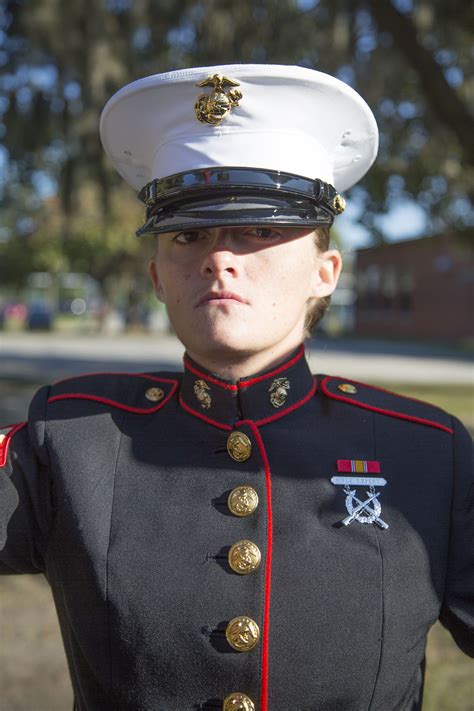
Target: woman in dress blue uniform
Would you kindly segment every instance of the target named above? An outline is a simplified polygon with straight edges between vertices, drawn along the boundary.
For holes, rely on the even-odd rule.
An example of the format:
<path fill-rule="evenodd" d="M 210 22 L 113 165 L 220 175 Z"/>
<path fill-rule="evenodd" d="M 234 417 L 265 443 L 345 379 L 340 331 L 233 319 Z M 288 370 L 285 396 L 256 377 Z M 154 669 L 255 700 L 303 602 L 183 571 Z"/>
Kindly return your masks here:
<path fill-rule="evenodd" d="M 303 337 L 323 313 L 341 270 L 341 256 L 328 245 L 328 229 L 345 204 L 339 192 L 353 186 L 371 166 L 377 151 L 377 127 L 370 109 L 355 91 L 332 77 L 300 67 L 237 65 L 184 70 L 142 79 L 120 90 L 104 108 L 100 129 L 105 150 L 120 174 L 139 191 L 148 213 L 138 235 L 156 235 L 156 254 L 149 267 L 153 284 L 186 351 L 183 373 L 85 375 L 42 388 L 32 401 L 28 420 L 4 431 L 1 450 L 1 567 L 4 572 L 45 573 L 53 590 L 74 689 L 76 711 L 186 711 L 212 709 L 227 711 L 407 711 L 421 708 L 425 644 L 430 626 L 440 618 L 463 651 L 474 655 L 472 478 L 469 435 L 456 419 L 433 406 L 335 376 L 312 375 L 304 357 Z"/>

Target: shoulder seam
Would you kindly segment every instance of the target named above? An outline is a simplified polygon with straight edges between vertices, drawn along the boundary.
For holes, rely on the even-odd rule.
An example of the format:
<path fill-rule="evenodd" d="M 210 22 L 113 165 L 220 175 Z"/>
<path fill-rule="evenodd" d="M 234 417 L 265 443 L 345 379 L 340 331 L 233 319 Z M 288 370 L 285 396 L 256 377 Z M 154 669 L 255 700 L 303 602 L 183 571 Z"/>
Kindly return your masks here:
<path fill-rule="evenodd" d="M 82 373 L 55 381 L 52 386 L 53 386 L 83 378 L 101 376 L 127 376 L 140 378 L 163 382 L 167 382 L 171 383 L 176 381 L 170 378 L 164 378 L 150 373 L 121 371 L 104 371 L 100 372 Z"/>
<path fill-rule="evenodd" d="M 90 393 L 72 392 L 55 395 L 51 395 L 47 400 L 47 404 L 65 400 L 86 400 L 99 403 L 135 414 L 154 414 L 165 406 L 170 400 L 176 392 L 179 383 L 178 379 L 165 378 L 141 373 L 108 373 L 105 375 L 123 375 L 139 377 L 152 382 L 165 383 L 171 386 L 168 393 L 165 395 L 164 399 L 154 406 L 149 408 L 135 407 L 101 395 L 97 395 Z M 78 376 L 82 378 L 87 376 Z"/>
<path fill-rule="evenodd" d="M 346 403 L 357 407 L 389 416 L 395 418 L 413 422 L 435 428 L 453 435 L 453 429 L 436 421 L 404 413 L 397 412 L 351 399 L 342 395 L 338 395 L 331 392 L 326 385 L 329 380 L 345 380 L 345 382 L 351 383 L 389 394 L 395 397 L 415 402 L 433 407 L 437 407 L 423 401 L 397 394 L 387 390 L 348 379 L 344 379 L 338 376 L 325 376 L 321 383 L 321 389 L 325 395 L 332 399 Z"/>

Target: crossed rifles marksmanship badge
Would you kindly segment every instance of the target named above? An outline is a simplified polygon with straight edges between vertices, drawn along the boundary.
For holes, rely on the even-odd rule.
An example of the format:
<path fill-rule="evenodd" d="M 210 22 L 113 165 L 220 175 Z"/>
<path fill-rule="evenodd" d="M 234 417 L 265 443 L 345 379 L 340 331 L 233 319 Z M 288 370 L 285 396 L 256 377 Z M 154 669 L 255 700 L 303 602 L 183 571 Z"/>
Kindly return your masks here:
<path fill-rule="evenodd" d="M 386 485 L 386 480 L 380 477 L 370 477 L 365 475 L 369 473 L 380 473 L 380 463 L 376 461 L 354 460 L 337 460 L 337 472 L 342 473 L 348 472 L 362 475 L 356 476 L 333 476 L 330 481 L 335 485 L 343 486 L 346 495 L 345 502 L 348 516 L 342 520 L 342 524 L 346 526 L 350 524 L 355 520 L 363 524 L 369 524 L 376 523 L 381 529 L 388 529 L 389 525 L 380 517 L 381 511 L 381 505 L 378 499 L 380 492 L 375 492 L 375 487 L 381 487 Z M 356 487 L 365 487 L 367 499 L 362 500 L 356 496 Z"/>

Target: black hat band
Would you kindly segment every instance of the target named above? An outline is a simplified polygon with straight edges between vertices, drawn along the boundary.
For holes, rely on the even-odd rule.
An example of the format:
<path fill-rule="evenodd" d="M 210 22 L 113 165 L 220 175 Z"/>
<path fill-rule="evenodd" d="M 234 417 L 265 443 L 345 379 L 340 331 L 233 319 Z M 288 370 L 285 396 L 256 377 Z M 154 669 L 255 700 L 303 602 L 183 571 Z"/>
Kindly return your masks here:
<path fill-rule="evenodd" d="M 218 167 L 180 173 L 161 179 L 155 179 L 143 187 L 138 196 L 147 206 L 146 222 L 137 232 L 138 237 L 150 233 L 156 234 L 184 229 L 193 226 L 209 227 L 221 225 L 260 224 L 272 224 L 304 226 L 331 226 L 335 215 L 343 211 L 345 202 L 332 185 L 318 179 L 313 180 L 289 173 L 250 168 L 224 168 Z"/>

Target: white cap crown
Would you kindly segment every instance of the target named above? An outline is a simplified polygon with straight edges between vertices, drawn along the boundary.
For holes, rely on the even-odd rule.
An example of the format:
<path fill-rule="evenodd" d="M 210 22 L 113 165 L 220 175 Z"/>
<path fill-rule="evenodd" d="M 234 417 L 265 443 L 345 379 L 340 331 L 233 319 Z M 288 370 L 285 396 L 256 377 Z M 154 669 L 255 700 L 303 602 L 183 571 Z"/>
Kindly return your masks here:
<path fill-rule="evenodd" d="M 138 189 L 153 180 L 183 172 L 215 167 L 242 167 L 285 172 L 330 183 L 339 191 L 348 189 L 364 175 L 375 159 L 378 145 L 378 133 L 375 118 L 364 100 L 345 83 L 324 73 L 300 67 L 273 65 L 237 65 L 185 69 L 152 76 L 136 81 L 119 90 L 107 103 L 101 116 L 101 137 L 106 152 L 117 170 L 129 184 Z"/>

